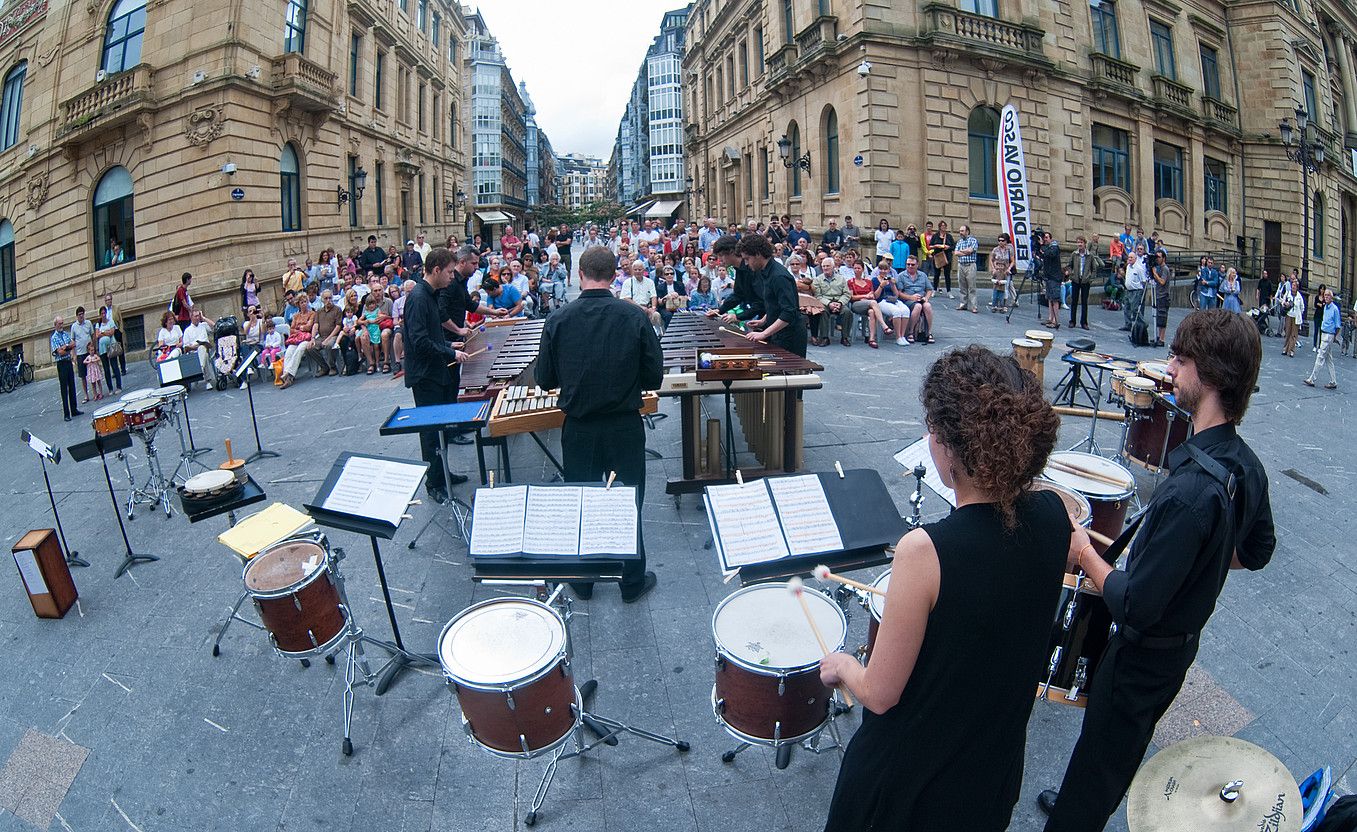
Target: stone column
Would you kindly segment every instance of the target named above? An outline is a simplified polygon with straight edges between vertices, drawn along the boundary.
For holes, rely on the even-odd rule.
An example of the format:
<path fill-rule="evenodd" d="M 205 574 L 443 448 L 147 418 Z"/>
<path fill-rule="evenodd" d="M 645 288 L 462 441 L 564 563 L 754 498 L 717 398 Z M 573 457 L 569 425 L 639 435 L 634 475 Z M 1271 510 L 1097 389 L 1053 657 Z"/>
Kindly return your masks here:
<path fill-rule="evenodd" d="M 1345 125 L 1346 130 L 1344 140 L 1344 147 L 1357 147 L 1357 84 L 1354 80 L 1351 51 L 1353 45 L 1346 33 L 1340 32 L 1336 38 L 1337 53 L 1344 93 Z"/>

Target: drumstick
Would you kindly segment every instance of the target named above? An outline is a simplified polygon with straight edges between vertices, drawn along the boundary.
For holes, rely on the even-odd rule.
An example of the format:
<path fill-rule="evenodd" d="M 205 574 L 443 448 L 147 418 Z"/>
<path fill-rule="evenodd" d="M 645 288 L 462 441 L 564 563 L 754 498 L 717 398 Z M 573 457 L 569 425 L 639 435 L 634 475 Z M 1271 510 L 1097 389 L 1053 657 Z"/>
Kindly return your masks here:
<path fill-rule="evenodd" d="M 1105 546 L 1111 547 L 1115 541 L 1107 536 L 1092 529 L 1085 529 L 1086 532 L 1090 539 Z"/>
<path fill-rule="evenodd" d="M 1116 479 L 1098 472 L 1058 460 L 1048 460 L 1048 465 L 1058 470 L 1083 476 L 1116 486 L 1125 486 L 1125 481 Z"/>
<path fill-rule="evenodd" d="M 794 577 L 787 583 L 787 588 L 798 600 L 812 631 L 823 654 L 829 656 L 830 651 L 814 619 L 804 596 L 804 588 L 803 583 L 799 577 Z M 847 705 L 852 708 L 855 704 L 845 684 L 836 687 L 841 692 Z"/>
<path fill-rule="evenodd" d="M 1090 417 L 1094 414 L 1093 410 L 1085 408 L 1058 406 L 1053 406 L 1052 410 L 1058 414 L 1080 417 Z M 1098 415 L 1099 419 L 1114 421 L 1125 421 L 1125 414 L 1116 412 L 1099 410 Z"/>
<path fill-rule="evenodd" d="M 819 580 L 833 580 L 845 585 L 884 597 L 888 594 L 885 591 L 867 584 L 832 573 L 826 565 L 821 564 L 814 567 L 813 574 Z"/>

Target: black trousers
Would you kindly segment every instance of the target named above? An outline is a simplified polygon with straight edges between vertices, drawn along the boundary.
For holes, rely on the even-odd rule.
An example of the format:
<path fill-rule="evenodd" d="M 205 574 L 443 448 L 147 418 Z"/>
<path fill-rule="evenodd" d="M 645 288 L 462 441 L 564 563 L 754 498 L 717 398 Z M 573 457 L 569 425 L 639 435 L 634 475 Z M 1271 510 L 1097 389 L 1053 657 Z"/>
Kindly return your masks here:
<path fill-rule="evenodd" d="M 645 426 L 639 414 L 632 412 L 585 419 L 566 419 L 561 432 L 562 458 L 565 481 L 570 482 L 588 483 L 604 481 L 610 472 L 616 472 L 616 481 L 635 487 L 638 512 L 643 508 L 646 476 L 645 441 Z M 638 526 L 638 559 L 624 561 L 622 583 L 624 587 L 643 583 L 646 564 L 642 518 Z"/>
<path fill-rule="evenodd" d="M 111 356 L 104 354 L 101 359 L 107 390 L 111 391 L 115 388 L 121 391 L 122 387 L 122 372 L 119 363 L 120 356 Z"/>
<path fill-rule="evenodd" d="M 446 490 L 445 465 L 439 454 L 440 446 L 438 430 L 419 432 L 421 457 L 430 467 L 426 482 L 426 488 Z M 410 386 L 415 406 L 455 403 L 457 397 L 458 386 L 455 381 L 451 383 L 443 383 L 431 381 L 417 381 Z"/>
<path fill-rule="evenodd" d="M 69 418 L 75 415 L 78 411 L 74 369 L 72 358 L 64 358 L 56 361 L 64 417 Z"/>
<path fill-rule="evenodd" d="M 1084 326 L 1088 326 L 1088 306 L 1091 284 L 1087 283 L 1072 282 L 1069 304 L 1070 308 L 1070 316 L 1069 325 L 1074 326 L 1076 322 L 1076 311 L 1081 315 L 1080 323 Z"/>
<path fill-rule="evenodd" d="M 1132 646 L 1120 636 L 1113 636 L 1095 674 L 1081 731 L 1061 785 L 1054 810 L 1045 827 L 1045 832 L 1096 832 L 1103 829 L 1127 791 L 1151 741 L 1156 724 L 1177 695 L 1197 651 L 1197 643 L 1171 650 L 1149 650 Z"/>

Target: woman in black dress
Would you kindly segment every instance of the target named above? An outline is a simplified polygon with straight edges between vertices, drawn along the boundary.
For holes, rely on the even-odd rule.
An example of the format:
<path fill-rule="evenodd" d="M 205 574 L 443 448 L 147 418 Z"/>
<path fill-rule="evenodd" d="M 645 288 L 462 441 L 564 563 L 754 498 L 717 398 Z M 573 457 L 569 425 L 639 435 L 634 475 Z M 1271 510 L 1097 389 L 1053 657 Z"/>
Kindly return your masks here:
<path fill-rule="evenodd" d="M 864 707 L 862 724 L 846 751 L 827 820 L 826 832 L 928 832 L 951 829 L 984 832 L 1006 830 L 1021 787 L 1026 731 L 1057 605 L 1073 529 L 1061 501 L 1053 492 L 1028 490 L 1033 477 L 1041 472 L 1056 440 L 1059 422 L 1033 376 L 1011 359 L 975 345 L 944 355 L 930 369 L 922 390 L 932 458 L 944 482 L 956 491 L 957 507 L 947 518 L 907 533 L 897 545 L 885 609 L 868 667 L 840 652 L 824 658 L 820 675 L 825 684 L 844 684 Z"/>

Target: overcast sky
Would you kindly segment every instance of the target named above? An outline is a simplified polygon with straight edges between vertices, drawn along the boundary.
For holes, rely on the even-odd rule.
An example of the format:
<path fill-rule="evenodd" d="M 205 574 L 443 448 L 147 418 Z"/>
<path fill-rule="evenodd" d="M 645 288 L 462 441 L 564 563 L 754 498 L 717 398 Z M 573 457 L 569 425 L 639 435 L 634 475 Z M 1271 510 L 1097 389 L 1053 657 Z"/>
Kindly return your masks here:
<path fill-rule="evenodd" d="M 537 111 L 537 123 L 546 131 L 556 154 L 575 153 L 608 159 L 623 111 L 647 48 L 658 33 L 663 12 L 684 7 L 684 0 L 489 0 L 478 6 L 492 34 L 497 38 L 516 82 L 525 82 Z"/>

